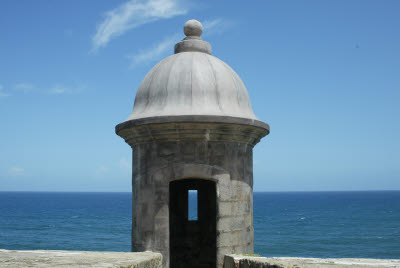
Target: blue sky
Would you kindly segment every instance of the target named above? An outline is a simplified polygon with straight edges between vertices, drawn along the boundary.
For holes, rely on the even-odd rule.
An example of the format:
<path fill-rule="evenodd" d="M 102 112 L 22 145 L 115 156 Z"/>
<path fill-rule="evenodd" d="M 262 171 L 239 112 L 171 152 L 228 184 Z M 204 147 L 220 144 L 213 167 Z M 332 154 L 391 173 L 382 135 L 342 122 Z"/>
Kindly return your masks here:
<path fill-rule="evenodd" d="M 254 191 L 372 190 L 400 190 L 400 16 L 400 0 L 373 0 L 235 1 L 180 1 L 176 0 L 106 1 L 28 1 L 2 0 L 0 6 L 0 190 L 41 191 L 131 191 L 131 149 L 114 131 L 115 125 L 125 120 L 131 111 L 137 88 L 145 75 L 158 61 L 173 53 L 173 45 L 184 37 L 182 30 L 184 22 L 194 17 L 205 24 L 203 38 L 211 43 L 214 55 L 228 63 L 241 77 L 249 92 L 256 115 L 271 126 L 271 134 L 261 141 L 254 149 Z"/>

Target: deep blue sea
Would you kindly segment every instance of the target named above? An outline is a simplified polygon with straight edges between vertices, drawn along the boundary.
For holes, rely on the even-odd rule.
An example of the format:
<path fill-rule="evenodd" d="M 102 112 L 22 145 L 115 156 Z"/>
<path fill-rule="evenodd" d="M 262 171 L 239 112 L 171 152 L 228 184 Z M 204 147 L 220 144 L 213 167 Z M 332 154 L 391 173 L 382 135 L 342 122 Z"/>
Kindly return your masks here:
<path fill-rule="evenodd" d="M 365 192 L 254 192 L 254 209 L 255 253 L 265 256 L 339 257 L 388 258 L 400 258 L 400 191 L 373 191 Z M 130 251 L 131 219 L 131 193 L 62 193 L 40 192 L 0 192 L 0 248 L 28 250 L 37 249 L 80 250 L 97 251 Z"/>

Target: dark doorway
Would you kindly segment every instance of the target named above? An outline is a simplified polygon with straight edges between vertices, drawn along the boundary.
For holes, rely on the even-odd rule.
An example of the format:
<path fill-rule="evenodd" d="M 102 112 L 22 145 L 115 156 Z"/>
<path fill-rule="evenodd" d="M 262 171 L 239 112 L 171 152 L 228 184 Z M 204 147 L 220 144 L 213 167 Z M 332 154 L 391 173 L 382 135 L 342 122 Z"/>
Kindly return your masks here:
<path fill-rule="evenodd" d="M 170 268 L 190 267 L 199 268 L 216 268 L 216 187 L 215 182 L 201 179 L 183 179 L 185 180 L 174 181 L 170 183 L 169 194 L 170 201 L 169 210 L 170 246 Z M 197 206 L 195 206 L 196 198 L 195 193 L 197 190 Z M 198 211 L 193 211 L 194 206 Z M 189 213 L 189 207 L 192 207 Z"/>

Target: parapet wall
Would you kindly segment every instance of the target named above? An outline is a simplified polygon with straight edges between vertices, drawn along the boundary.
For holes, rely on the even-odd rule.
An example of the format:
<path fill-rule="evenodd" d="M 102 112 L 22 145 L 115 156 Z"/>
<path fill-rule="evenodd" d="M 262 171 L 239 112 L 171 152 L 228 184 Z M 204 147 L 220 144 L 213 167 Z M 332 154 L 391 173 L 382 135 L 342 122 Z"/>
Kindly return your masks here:
<path fill-rule="evenodd" d="M 331 259 L 305 258 L 289 257 L 273 257 L 269 258 L 263 257 L 257 257 L 238 255 L 226 255 L 224 261 L 224 268 L 351 268 L 359 268 L 363 267 L 372 268 L 396 268 L 400 267 L 400 259 L 357 259 L 353 258 Z"/>
<path fill-rule="evenodd" d="M 28 251 L 16 250 L 8 250 L 0 249 L 0 267 L 34 267 L 45 268 L 62 267 L 77 268 L 90 267 L 113 268 L 162 268 L 162 256 L 160 253 L 148 252 L 140 252 L 136 253 L 126 252 L 98 252 L 76 251 L 37 250 Z"/>
<path fill-rule="evenodd" d="M 86 267 L 117 268 L 163 268 L 162 261 L 162 256 L 160 253 L 148 252 L 100 252 L 75 251 L 39 250 L 24 251 L 20 250 L 8 250 L 0 249 L 0 267 L 33 267 L 44 268 L 57 267 L 82 268 Z M 359 268 L 363 267 L 372 268 L 400 268 L 400 259 L 326 259 L 308 258 L 286 257 L 273 257 L 269 258 L 238 255 L 226 255 L 224 259 L 224 268 L 351 268 Z M 188 263 L 186 267 L 193 267 L 196 265 Z"/>

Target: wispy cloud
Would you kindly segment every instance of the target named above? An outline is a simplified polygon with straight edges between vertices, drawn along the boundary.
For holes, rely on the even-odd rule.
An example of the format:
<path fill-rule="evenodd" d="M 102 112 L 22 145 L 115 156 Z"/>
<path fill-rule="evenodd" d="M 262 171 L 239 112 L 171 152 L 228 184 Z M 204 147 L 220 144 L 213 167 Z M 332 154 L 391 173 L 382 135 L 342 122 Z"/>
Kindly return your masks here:
<path fill-rule="evenodd" d="M 173 52 L 174 45 L 178 42 L 184 37 L 183 32 L 178 32 L 165 38 L 161 41 L 149 47 L 148 49 L 142 50 L 135 54 L 127 56 L 131 61 L 131 68 L 141 64 L 145 63 L 149 63 L 157 61 Z M 232 22 L 221 18 L 216 19 L 204 21 L 203 26 L 203 31 L 204 35 L 220 34 L 224 32 L 230 28 L 233 24 Z"/>
<path fill-rule="evenodd" d="M 182 34 L 180 34 L 176 33 L 176 34 L 170 36 L 166 38 L 160 42 L 155 44 L 148 49 L 140 51 L 137 53 L 133 55 L 128 56 L 128 57 L 131 61 L 131 67 L 133 67 L 143 63 L 148 63 L 156 61 L 165 56 L 168 54 L 172 54 L 173 52 L 174 45 L 182 38 Z"/>
<path fill-rule="evenodd" d="M 25 83 L 19 83 L 14 85 L 13 90 L 16 92 L 21 92 L 25 94 L 26 93 L 33 91 L 36 93 L 41 94 L 49 94 L 53 95 L 70 94 L 74 94 L 79 93 L 86 89 L 87 87 L 83 84 L 74 85 L 74 86 L 62 84 L 55 84 L 55 86 L 41 89 L 33 84 L 23 82 Z M 3 90 L 3 86 L 1 84 L 0 87 L 0 97 L 6 97 L 11 95 Z"/>
<path fill-rule="evenodd" d="M 0 98 L 3 97 L 7 97 L 11 95 L 9 94 L 4 92 L 3 87 L 4 86 L 0 85 Z"/>
<path fill-rule="evenodd" d="M 58 95 L 65 94 L 71 94 L 78 93 L 84 90 L 86 87 L 81 85 L 77 86 L 69 86 L 58 84 L 51 88 L 48 92 L 50 94 Z"/>
<path fill-rule="evenodd" d="M 203 25 L 203 32 L 207 37 L 207 35 L 220 34 L 225 32 L 235 24 L 230 20 L 225 19 L 221 18 L 215 18 L 217 19 L 207 20 L 202 23 Z"/>
<path fill-rule="evenodd" d="M 177 0 L 131 0 L 124 3 L 112 10 L 105 13 L 105 19 L 98 25 L 96 33 L 92 38 L 92 51 L 94 52 L 108 44 L 110 40 L 123 34 L 127 31 L 138 26 L 158 20 L 163 19 L 171 18 L 178 15 L 187 14 L 187 9 Z"/>
<path fill-rule="evenodd" d="M 29 83 L 18 83 L 20 84 L 16 84 L 14 87 L 15 90 L 25 92 L 23 93 L 27 93 L 31 91 L 35 88 L 33 84 Z"/>
<path fill-rule="evenodd" d="M 8 175 L 13 176 L 20 176 L 24 174 L 24 169 L 20 167 L 16 166 L 12 166 L 14 167 L 10 167 L 8 171 Z"/>

